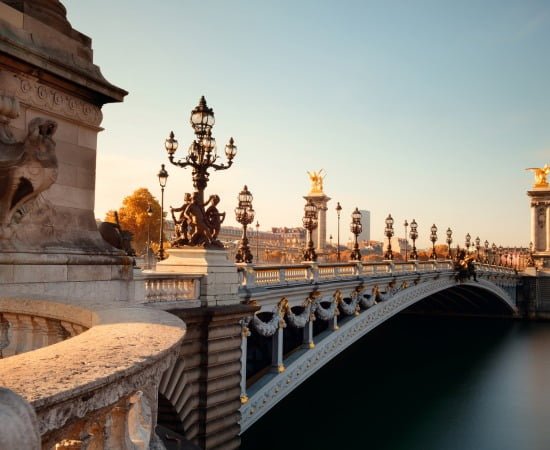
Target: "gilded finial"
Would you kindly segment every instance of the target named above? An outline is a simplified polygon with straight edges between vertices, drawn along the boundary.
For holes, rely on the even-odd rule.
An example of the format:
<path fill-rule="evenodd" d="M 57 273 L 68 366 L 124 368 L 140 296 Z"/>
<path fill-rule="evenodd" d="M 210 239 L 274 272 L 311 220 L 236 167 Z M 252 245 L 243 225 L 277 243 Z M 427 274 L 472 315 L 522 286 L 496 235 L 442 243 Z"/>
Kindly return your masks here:
<path fill-rule="evenodd" d="M 323 194 L 323 180 L 326 175 L 321 175 L 324 169 L 322 169 L 317 172 L 313 171 L 312 173 L 308 171 L 307 173 L 308 173 L 311 183 L 311 187 L 310 194 Z"/>
<path fill-rule="evenodd" d="M 536 188 L 544 187 L 548 187 L 549 185 L 546 178 L 550 171 L 550 167 L 547 163 L 541 168 L 531 167 L 524 170 L 530 170 L 534 172 L 535 180 L 533 187 Z"/>

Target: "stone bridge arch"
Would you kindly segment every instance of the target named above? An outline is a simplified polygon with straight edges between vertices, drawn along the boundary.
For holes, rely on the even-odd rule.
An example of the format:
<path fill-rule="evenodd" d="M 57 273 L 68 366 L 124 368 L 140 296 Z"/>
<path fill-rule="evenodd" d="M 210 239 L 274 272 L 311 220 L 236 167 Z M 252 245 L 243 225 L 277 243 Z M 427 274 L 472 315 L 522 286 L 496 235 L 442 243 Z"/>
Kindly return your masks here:
<path fill-rule="evenodd" d="M 402 311 L 408 310 L 412 313 L 423 313 L 513 317 L 518 314 L 515 299 L 516 279 L 492 279 L 489 275 L 475 281 L 458 282 L 453 273 L 449 273 L 436 275 L 427 280 L 416 283 L 394 283 L 390 281 L 387 286 L 401 286 L 387 291 L 381 295 L 378 302 L 362 308 L 354 313 L 350 310 L 349 315 L 313 346 L 299 350 L 292 355 L 291 361 L 285 361 L 285 368 L 277 374 L 271 373 L 248 388 L 247 401 L 241 408 L 241 434 L 282 399 L 333 358 L 367 334 L 371 330 Z M 345 291 L 343 300 L 351 300 L 348 295 L 349 287 Z M 325 293 L 321 298 L 326 301 L 328 297 Z M 347 309 L 352 305 L 345 303 Z M 337 283 L 333 289 L 338 290 Z M 369 287 L 374 284 L 371 280 Z"/>

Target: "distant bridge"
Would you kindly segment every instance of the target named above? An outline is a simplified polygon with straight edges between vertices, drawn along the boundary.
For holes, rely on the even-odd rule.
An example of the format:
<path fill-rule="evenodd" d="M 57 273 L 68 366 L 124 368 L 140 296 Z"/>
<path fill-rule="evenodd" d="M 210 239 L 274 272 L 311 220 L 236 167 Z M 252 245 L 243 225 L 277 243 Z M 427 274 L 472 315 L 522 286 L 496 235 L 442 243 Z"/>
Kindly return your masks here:
<path fill-rule="evenodd" d="M 376 327 L 403 310 L 426 313 L 493 316 L 514 316 L 518 314 L 517 288 L 521 278 L 513 268 L 483 264 L 476 264 L 477 280 L 458 280 L 451 261 L 403 262 L 389 262 L 366 264 L 360 262 L 259 267 L 247 266 L 241 268 L 242 284 L 239 294 L 245 302 L 260 307 L 255 315 L 243 321 L 241 394 L 241 433 L 245 431 L 276 404 L 329 361 Z"/>

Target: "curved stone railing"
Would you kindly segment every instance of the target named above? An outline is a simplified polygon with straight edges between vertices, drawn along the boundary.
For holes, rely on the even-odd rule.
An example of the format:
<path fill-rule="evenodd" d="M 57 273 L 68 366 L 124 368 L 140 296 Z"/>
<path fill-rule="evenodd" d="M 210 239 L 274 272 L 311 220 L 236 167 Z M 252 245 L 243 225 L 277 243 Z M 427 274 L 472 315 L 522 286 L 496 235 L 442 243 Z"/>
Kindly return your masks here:
<path fill-rule="evenodd" d="M 144 307 L 121 307 L 120 303 L 97 306 L 83 307 L 40 300 L 0 299 L 0 310 L 53 320 L 66 319 L 88 329 L 79 335 L 55 344 L 0 360 L 0 384 L 23 397 L 34 409 L 37 414 L 43 449 L 63 448 L 111 448 L 121 449 L 148 448 L 150 441 L 155 439 L 154 430 L 156 423 L 158 387 L 163 372 L 174 363 L 185 332 L 185 324 L 175 316 L 165 312 Z"/>

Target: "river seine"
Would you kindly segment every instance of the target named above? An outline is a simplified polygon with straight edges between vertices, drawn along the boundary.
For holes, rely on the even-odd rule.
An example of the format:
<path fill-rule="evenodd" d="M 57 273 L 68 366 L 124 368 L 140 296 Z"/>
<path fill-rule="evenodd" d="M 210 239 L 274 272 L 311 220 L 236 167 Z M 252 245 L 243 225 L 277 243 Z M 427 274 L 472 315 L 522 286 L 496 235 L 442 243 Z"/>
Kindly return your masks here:
<path fill-rule="evenodd" d="M 550 323 L 483 319 L 398 316 L 374 330 L 311 377 L 243 434 L 241 450 L 301 449 L 380 450 L 550 450 Z"/>

